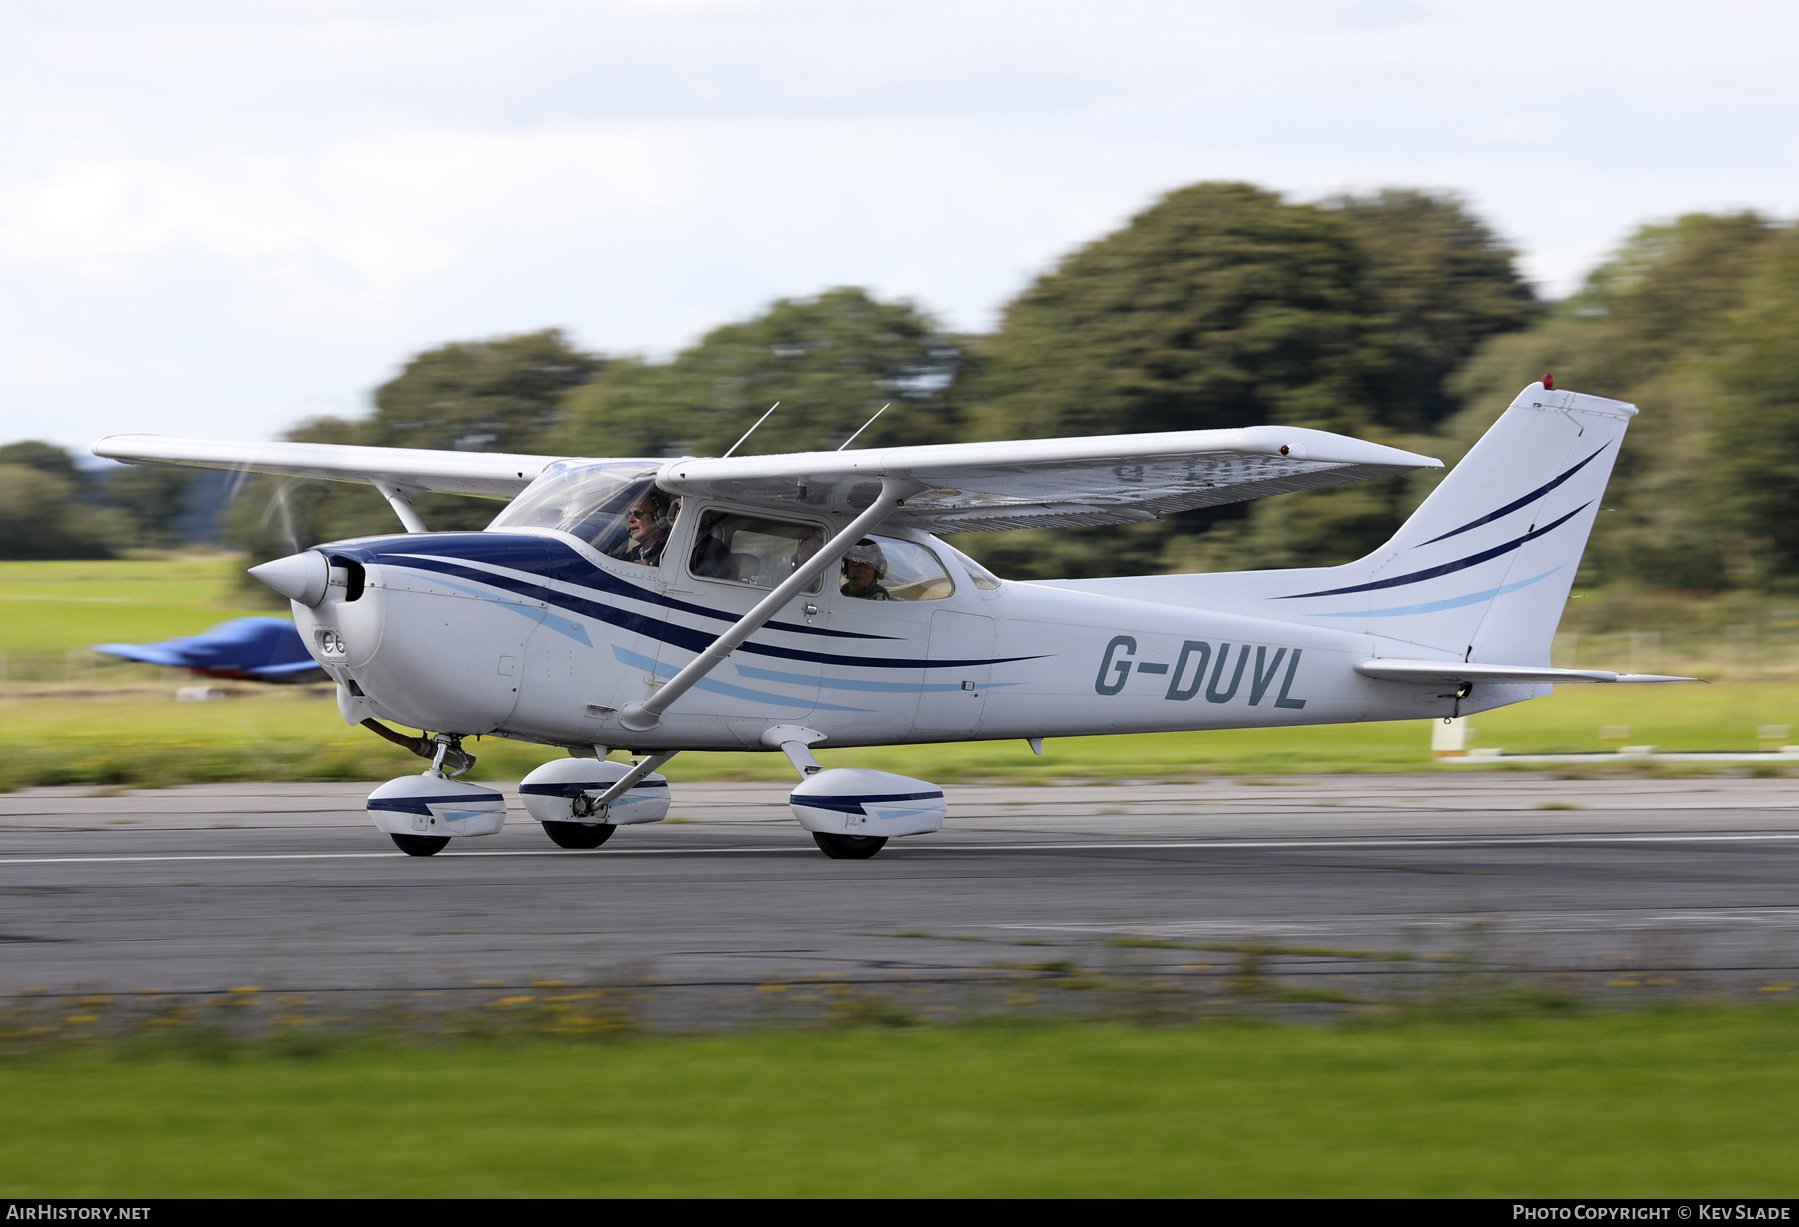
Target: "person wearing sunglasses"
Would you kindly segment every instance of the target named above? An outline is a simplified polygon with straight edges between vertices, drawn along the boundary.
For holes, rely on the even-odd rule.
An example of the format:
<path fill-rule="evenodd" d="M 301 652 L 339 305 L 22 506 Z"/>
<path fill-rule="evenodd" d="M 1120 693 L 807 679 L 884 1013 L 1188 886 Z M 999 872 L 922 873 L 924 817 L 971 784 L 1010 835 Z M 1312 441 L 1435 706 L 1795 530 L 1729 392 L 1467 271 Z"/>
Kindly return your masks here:
<path fill-rule="evenodd" d="M 619 557 L 623 561 L 649 566 L 660 565 L 672 523 L 669 497 L 660 491 L 652 490 L 637 502 L 626 514 L 626 526 L 630 544 Z"/>

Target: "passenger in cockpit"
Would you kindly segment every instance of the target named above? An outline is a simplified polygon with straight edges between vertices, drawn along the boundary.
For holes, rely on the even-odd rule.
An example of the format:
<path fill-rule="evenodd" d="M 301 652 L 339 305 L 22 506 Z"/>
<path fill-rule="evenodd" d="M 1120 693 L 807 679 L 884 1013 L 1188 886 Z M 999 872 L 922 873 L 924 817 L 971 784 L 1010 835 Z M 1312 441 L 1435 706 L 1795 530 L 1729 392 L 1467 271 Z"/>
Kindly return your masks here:
<path fill-rule="evenodd" d="M 816 555 L 823 546 L 825 539 L 814 531 L 800 541 L 794 553 L 789 560 L 789 574 L 795 572 L 806 562 Z"/>
<path fill-rule="evenodd" d="M 658 490 L 651 489 L 627 513 L 627 528 L 629 544 L 617 557 L 622 561 L 654 566 L 660 564 L 671 528 L 671 509 L 669 496 Z"/>
<path fill-rule="evenodd" d="M 842 577 L 839 588 L 843 595 L 860 599 L 887 601 L 892 598 L 879 581 L 887 575 L 888 562 L 879 545 L 868 538 L 863 538 L 843 554 L 841 565 Z"/>

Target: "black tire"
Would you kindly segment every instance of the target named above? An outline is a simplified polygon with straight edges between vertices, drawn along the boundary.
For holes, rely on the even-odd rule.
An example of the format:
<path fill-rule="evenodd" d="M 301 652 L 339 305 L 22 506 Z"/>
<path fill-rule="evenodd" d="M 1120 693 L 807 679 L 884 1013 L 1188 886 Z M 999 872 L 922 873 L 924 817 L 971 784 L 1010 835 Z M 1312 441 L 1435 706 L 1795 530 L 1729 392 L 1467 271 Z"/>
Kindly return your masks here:
<path fill-rule="evenodd" d="M 546 821 L 541 824 L 547 836 L 558 846 L 565 849 L 588 850 L 598 848 L 608 840 L 617 828 L 614 824 L 586 824 L 571 822 L 556 822 Z"/>
<path fill-rule="evenodd" d="M 398 848 L 410 856 L 429 857 L 442 850 L 451 841 L 449 836 L 426 836 L 396 833 L 390 833 L 390 837 Z"/>
<path fill-rule="evenodd" d="M 818 847 L 831 859 L 868 859 L 880 851 L 887 842 L 887 837 L 857 836 L 814 832 L 813 837 Z"/>

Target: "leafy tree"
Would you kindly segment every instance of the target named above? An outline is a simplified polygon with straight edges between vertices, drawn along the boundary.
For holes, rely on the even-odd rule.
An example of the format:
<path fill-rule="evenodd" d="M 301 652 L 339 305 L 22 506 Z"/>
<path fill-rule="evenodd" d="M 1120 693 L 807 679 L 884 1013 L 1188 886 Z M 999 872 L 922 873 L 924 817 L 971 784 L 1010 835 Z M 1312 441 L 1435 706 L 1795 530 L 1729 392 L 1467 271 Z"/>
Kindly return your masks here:
<path fill-rule="evenodd" d="M 36 465 L 0 463 L 0 559 L 65 559 L 104 558 L 112 555 L 111 543 L 124 533 L 116 514 L 76 501 L 77 486 L 71 479 Z"/>
<path fill-rule="evenodd" d="M 113 472 L 106 479 L 105 490 L 108 500 L 122 510 L 131 524 L 133 544 L 149 548 L 169 548 L 179 543 L 178 522 L 189 512 L 195 477 L 193 470 L 150 465 L 130 465 Z"/>
<path fill-rule="evenodd" d="M 998 333 L 983 348 L 986 365 L 972 416 L 975 435 L 986 438 L 1033 437 L 1235 427 L 1270 422 L 1353 430 L 1375 419 L 1385 359 L 1366 284 L 1365 259 L 1349 223 L 1318 206 L 1286 204 L 1274 193 L 1242 183 L 1204 183 L 1172 192 L 1120 230 L 1070 255 L 1008 306 Z"/>
<path fill-rule="evenodd" d="M 1487 338 L 1526 327 L 1540 313 L 1534 294 L 1516 266 L 1516 253 L 1455 196 L 1410 189 L 1385 189 L 1366 196 L 1346 195 L 1326 202 L 1326 207 L 1349 223 L 1366 258 L 1364 274 L 1369 299 L 1384 318 L 1389 365 L 1382 393 L 1390 402 L 1379 416 L 1415 430 L 1435 425 L 1461 406 L 1445 382 Z"/>
<path fill-rule="evenodd" d="M 1656 588 L 1715 589 L 1754 581 L 1758 571 L 1747 529 L 1755 518 L 1716 463 L 1714 436 L 1726 407 L 1768 403 L 1769 390 L 1732 392 L 1723 374 L 1756 327 L 1779 316 L 1780 285 L 1795 274 L 1793 265 L 1777 258 L 1787 232 L 1755 214 L 1690 215 L 1668 224 L 1644 226 L 1588 278 L 1583 288 L 1529 331 L 1491 339 L 1450 383 L 1467 408 L 1447 423 L 1438 453 L 1450 462 L 1464 453 L 1524 386 L 1552 371 L 1559 386 L 1638 403 L 1644 411 L 1632 424 L 1580 573 L 1583 584 L 1627 583 Z"/>
<path fill-rule="evenodd" d="M 984 372 L 972 395 L 974 431 L 986 438 L 1219 428 L 1286 422 L 1408 445 L 1395 431 L 1423 429 L 1457 404 L 1444 379 L 1487 337 L 1524 326 L 1536 308 L 1509 250 L 1457 199 L 1410 189 L 1339 198 L 1321 206 L 1287 204 L 1278 195 L 1243 183 L 1203 183 L 1171 193 L 1120 230 L 1074 253 L 1009 306 L 999 333 L 983 348 Z M 1411 489 L 1399 478 L 1370 487 L 1329 490 L 1181 515 L 1131 534 L 1091 529 L 1060 535 L 1054 547 L 1026 560 L 1008 540 L 973 539 L 970 551 L 1016 574 L 1116 574 L 1145 568 L 1208 569 L 1312 565 L 1348 560 L 1385 539 L 1404 517 Z"/>
<path fill-rule="evenodd" d="M 47 442 L 36 440 L 23 440 L 0 446 L 0 465 L 22 466 L 59 477 L 78 486 L 81 482 L 81 476 L 70 454 L 63 449 Z"/>
<path fill-rule="evenodd" d="M 363 441 L 369 445 L 477 451 L 528 452 L 538 449 L 544 434 L 558 423 L 565 393 L 588 382 L 607 365 L 606 360 L 574 348 L 559 330 L 551 329 L 484 341 L 451 343 L 419 354 L 407 363 L 400 375 L 375 390 L 375 412 L 362 424 Z"/>
<path fill-rule="evenodd" d="M 1712 419 L 1715 506 L 1727 540 L 1740 551 L 1740 568 L 1761 585 L 1789 590 L 1799 585 L 1799 349 L 1793 342 L 1799 335 L 1799 231 L 1788 228 L 1757 247 L 1757 265 L 1743 283 L 1739 306 L 1722 320 L 1723 343 L 1703 371 L 1721 390 Z"/>
<path fill-rule="evenodd" d="M 908 302 L 881 302 L 861 288 L 832 289 L 813 298 L 778 300 L 759 316 L 715 329 L 668 363 L 618 362 L 567 398 L 565 419 L 550 439 L 556 451 L 597 456 L 721 455 L 776 401 L 781 407 L 744 444 L 739 455 L 826 449 L 839 445 L 887 403 L 893 406 L 855 442 L 858 447 L 950 441 L 959 426 L 952 390 L 965 358 L 965 343 Z"/>

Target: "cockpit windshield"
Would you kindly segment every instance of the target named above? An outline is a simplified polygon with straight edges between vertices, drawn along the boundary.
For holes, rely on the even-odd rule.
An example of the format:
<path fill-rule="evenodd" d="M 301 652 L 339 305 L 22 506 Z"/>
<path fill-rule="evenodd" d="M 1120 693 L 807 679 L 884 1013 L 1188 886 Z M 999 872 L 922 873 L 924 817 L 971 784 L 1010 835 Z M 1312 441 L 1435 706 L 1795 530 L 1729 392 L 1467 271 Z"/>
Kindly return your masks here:
<path fill-rule="evenodd" d="M 491 532 L 528 527 L 555 529 L 573 535 L 611 557 L 624 558 L 634 549 L 627 517 L 653 490 L 653 479 L 660 462 L 648 460 L 629 460 L 601 463 L 560 462 L 552 466 L 515 499 L 488 525 Z"/>

